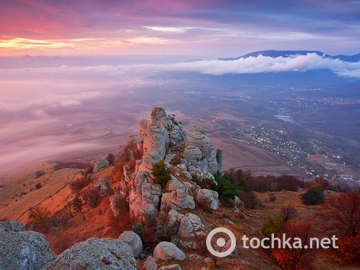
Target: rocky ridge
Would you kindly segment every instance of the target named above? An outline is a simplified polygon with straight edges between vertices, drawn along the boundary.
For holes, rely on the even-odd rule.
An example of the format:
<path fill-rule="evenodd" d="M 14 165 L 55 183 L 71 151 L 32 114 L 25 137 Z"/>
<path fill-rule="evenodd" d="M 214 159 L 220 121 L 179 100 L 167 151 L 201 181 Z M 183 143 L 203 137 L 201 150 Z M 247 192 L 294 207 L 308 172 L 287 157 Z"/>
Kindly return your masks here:
<path fill-rule="evenodd" d="M 203 234 L 200 218 L 193 214 L 191 219 L 186 215 L 176 215 L 177 211 L 186 209 L 191 210 L 196 207 L 196 202 L 205 207 L 216 209 L 219 204 L 218 195 L 215 191 L 203 190 L 191 180 L 194 174 L 199 179 L 210 178 L 214 179 L 213 174 L 218 171 L 222 172 L 222 149 L 215 150 L 213 144 L 203 128 L 199 126 L 192 127 L 187 135 L 180 122 L 175 121 L 175 115 L 171 114 L 167 115 L 164 109 L 156 106 L 152 111 L 150 120 L 143 119 L 139 123 L 139 134 L 128 136 L 126 149 L 129 149 L 132 162 L 136 165 L 131 168 L 125 167 L 124 172 L 125 178 L 122 183 L 120 194 L 129 198 L 129 206 L 130 216 L 144 228 L 145 234 L 152 234 L 158 220 L 164 220 L 172 233 L 181 237 L 193 237 L 197 234 Z M 158 183 L 152 173 L 153 165 L 164 159 L 166 167 L 172 171 L 170 180 L 164 188 Z M 116 194 L 109 199 L 113 201 L 120 195 Z M 119 213 L 114 208 L 114 214 Z"/>

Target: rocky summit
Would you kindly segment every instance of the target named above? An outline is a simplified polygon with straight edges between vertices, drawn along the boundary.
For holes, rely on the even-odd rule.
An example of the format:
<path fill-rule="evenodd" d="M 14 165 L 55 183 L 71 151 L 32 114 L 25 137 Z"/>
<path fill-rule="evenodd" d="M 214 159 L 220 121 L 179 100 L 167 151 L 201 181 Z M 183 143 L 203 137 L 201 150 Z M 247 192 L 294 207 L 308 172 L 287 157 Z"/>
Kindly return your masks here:
<path fill-rule="evenodd" d="M 199 203 L 205 207 L 216 209 L 219 203 L 217 192 L 201 189 L 191 181 L 193 176 L 197 177 L 200 181 L 205 178 L 215 179 L 213 175 L 218 171 L 222 174 L 222 149 L 215 150 L 213 144 L 202 126 L 193 126 L 187 134 L 180 123 L 175 120 L 175 115 L 166 113 L 162 107 L 155 107 L 152 111 L 150 120 L 140 120 L 139 125 L 139 134 L 128 136 L 126 149 L 130 150 L 130 155 L 135 166 L 124 166 L 124 172 L 125 178 L 122 183 L 120 194 L 113 195 L 109 200 L 113 201 L 120 196 L 129 197 L 129 206 L 130 216 L 142 225 L 146 233 L 152 233 L 156 222 L 169 216 L 171 210 L 179 211 L 185 209 L 191 210 L 195 208 L 197 194 L 201 194 Z M 194 237 L 197 232 L 193 227 L 194 225 L 186 215 L 178 215 L 175 220 L 170 221 L 174 235 Z M 164 160 L 165 165 L 172 173 L 166 186 L 160 186 L 153 174 L 153 166 L 161 160 Z M 118 215 L 118 211 L 114 208 L 114 214 Z M 179 232 L 172 227 L 180 227 Z"/>

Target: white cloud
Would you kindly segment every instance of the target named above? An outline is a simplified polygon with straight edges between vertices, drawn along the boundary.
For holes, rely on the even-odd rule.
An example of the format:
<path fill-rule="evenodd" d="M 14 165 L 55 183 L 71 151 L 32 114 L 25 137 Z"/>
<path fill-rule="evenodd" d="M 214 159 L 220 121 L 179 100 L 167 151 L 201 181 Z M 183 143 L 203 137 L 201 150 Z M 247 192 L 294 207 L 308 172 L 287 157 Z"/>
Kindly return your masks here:
<path fill-rule="evenodd" d="M 353 63 L 342 61 L 338 59 L 333 59 L 325 58 L 314 53 L 310 53 L 306 55 L 302 55 L 285 57 L 278 57 L 276 58 L 259 55 L 258 57 L 241 58 L 233 61 L 221 61 L 217 60 L 207 61 L 198 61 L 187 63 L 181 63 L 168 65 L 168 69 L 173 70 L 199 72 L 205 74 L 221 75 L 227 73 L 260 73 L 269 72 L 292 71 L 306 71 L 314 69 L 330 69 L 340 76 L 352 77 L 356 77 L 360 78 L 360 62 Z"/>
<path fill-rule="evenodd" d="M 155 31 L 166 32 L 183 33 L 190 29 L 192 29 L 192 27 L 183 27 L 179 28 L 173 27 L 165 27 L 149 26 L 144 26 L 144 28 Z"/>
<path fill-rule="evenodd" d="M 165 39 L 157 37 L 137 37 L 135 38 L 126 40 L 129 41 L 127 42 L 138 44 L 143 44 L 141 43 L 150 44 L 166 44 L 179 43 L 180 41 L 172 39 Z"/>

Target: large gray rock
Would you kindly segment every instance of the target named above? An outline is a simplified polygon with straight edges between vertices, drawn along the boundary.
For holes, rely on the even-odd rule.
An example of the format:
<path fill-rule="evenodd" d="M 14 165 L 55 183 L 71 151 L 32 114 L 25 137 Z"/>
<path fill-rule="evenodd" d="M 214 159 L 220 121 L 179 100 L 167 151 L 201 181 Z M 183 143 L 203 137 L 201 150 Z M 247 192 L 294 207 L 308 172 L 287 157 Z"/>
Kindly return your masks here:
<path fill-rule="evenodd" d="M 21 223 L 13 220 L 10 221 L 0 222 L 0 231 L 2 230 L 18 232 L 23 231 L 24 227 L 24 224 Z"/>
<path fill-rule="evenodd" d="M 119 239 L 123 240 L 125 243 L 129 244 L 134 254 L 134 257 L 137 258 L 141 255 L 143 250 L 143 246 L 142 241 L 139 235 L 138 235 L 132 231 L 124 231 L 119 237 Z"/>
<path fill-rule="evenodd" d="M 96 161 L 95 164 L 93 172 L 94 173 L 98 172 L 101 169 L 109 166 L 109 162 L 106 160 L 98 160 L 100 161 Z"/>
<path fill-rule="evenodd" d="M 160 242 L 155 248 L 153 253 L 156 260 L 160 259 L 161 260 L 166 260 L 173 259 L 180 260 L 184 260 L 186 257 L 185 253 L 178 248 L 177 246 L 170 242 L 167 242 L 163 241 L 165 242 Z"/>
<path fill-rule="evenodd" d="M 42 266 L 49 262 L 53 261 L 56 257 L 55 253 L 51 250 L 49 242 L 45 240 L 45 237 L 40 233 L 32 231 L 21 231 L 23 227 L 14 221 L 8 223 L 0 228 L 0 269 L 41 269 Z"/>
<path fill-rule="evenodd" d="M 64 269 L 87 269 L 91 270 L 100 269 L 112 269 L 135 270 L 137 264 L 131 247 L 123 241 L 119 239 L 115 239 L 105 238 L 101 239 L 91 238 L 83 242 L 77 244 L 66 250 L 53 261 L 42 268 L 43 270 Z"/>
<path fill-rule="evenodd" d="M 207 208 L 209 208 L 215 210 L 219 207 L 219 201 L 218 197 L 219 197 L 218 193 L 212 190 L 206 189 L 200 189 L 197 193 L 197 202 L 201 205 Z"/>

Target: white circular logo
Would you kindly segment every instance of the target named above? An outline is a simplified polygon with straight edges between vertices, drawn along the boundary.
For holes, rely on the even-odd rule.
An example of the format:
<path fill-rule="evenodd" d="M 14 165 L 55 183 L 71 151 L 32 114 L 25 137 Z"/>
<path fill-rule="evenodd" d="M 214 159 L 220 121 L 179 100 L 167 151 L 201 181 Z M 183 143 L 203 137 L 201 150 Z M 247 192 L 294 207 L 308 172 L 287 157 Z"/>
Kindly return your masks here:
<path fill-rule="evenodd" d="M 211 254 L 217 257 L 225 257 L 229 255 L 233 252 L 236 247 L 236 240 L 234 235 L 229 229 L 225 228 L 216 228 L 209 233 L 206 239 L 206 245 L 208 249 Z M 218 233 L 224 233 L 228 235 L 230 237 L 231 241 L 231 245 L 229 249 L 227 251 L 223 252 L 218 252 L 214 250 L 211 244 L 212 237 Z M 223 247 L 226 243 L 225 239 L 222 238 L 218 238 L 216 242 L 218 246 Z"/>

